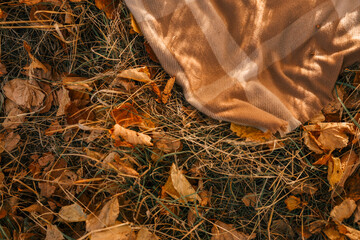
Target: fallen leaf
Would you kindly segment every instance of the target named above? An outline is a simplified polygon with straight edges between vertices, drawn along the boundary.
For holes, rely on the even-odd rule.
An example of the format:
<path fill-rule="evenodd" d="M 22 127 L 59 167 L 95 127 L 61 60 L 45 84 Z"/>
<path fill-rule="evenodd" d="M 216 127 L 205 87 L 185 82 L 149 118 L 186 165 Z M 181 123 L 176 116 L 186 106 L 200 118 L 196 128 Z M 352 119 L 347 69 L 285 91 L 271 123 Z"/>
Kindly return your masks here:
<path fill-rule="evenodd" d="M 341 116 L 343 109 L 342 105 L 337 98 L 335 91 L 335 89 L 333 95 L 334 95 L 334 99 L 327 105 L 322 109 L 322 111 L 325 115 L 334 114 L 340 112 L 339 115 Z M 336 86 L 337 91 L 339 99 L 340 98 L 343 102 L 344 96 L 344 91 L 343 87 Z"/>
<path fill-rule="evenodd" d="M 120 125 L 125 128 L 131 126 L 135 126 L 139 125 L 143 122 L 141 117 L 138 112 L 131 103 L 124 103 L 119 106 L 111 111 L 111 114 L 116 123 Z"/>
<path fill-rule="evenodd" d="M 70 74 L 63 76 L 61 79 L 63 86 L 64 86 L 69 90 L 84 91 L 86 90 L 91 91 L 93 90 L 88 83 L 87 84 L 88 79 L 84 77 L 80 77 L 72 74 Z"/>
<path fill-rule="evenodd" d="M 141 82 L 148 83 L 152 81 L 150 77 L 150 73 L 148 68 L 145 66 L 146 67 L 142 67 L 131 69 L 125 70 L 116 75 L 118 76 L 117 77 L 128 79 L 130 79 Z"/>
<path fill-rule="evenodd" d="M 331 189 L 334 189 L 337 184 L 341 181 L 343 174 L 343 169 L 341 165 L 341 161 L 340 158 L 336 157 L 331 157 L 329 161 L 328 162 L 328 174 L 327 178 L 331 187 Z"/>
<path fill-rule="evenodd" d="M 40 82 L 39 84 L 41 87 L 46 96 L 44 101 L 43 106 L 40 110 L 39 113 L 44 113 L 49 112 L 52 106 L 53 100 L 54 99 L 53 97 L 52 90 L 49 84 Z"/>
<path fill-rule="evenodd" d="M 57 226 L 51 224 L 47 224 L 47 228 L 45 240 L 63 240 L 64 238 L 62 233 L 61 232 L 57 227 Z"/>
<path fill-rule="evenodd" d="M 309 122 L 316 124 L 317 123 L 323 122 L 325 121 L 325 117 L 322 112 L 319 112 L 319 113 L 310 119 Z"/>
<path fill-rule="evenodd" d="M 155 63 L 159 63 L 159 61 L 156 55 L 148 42 L 145 41 L 144 43 L 145 49 L 148 54 L 148 55 L 152 61 L 157 62 Z"/>
<path fill-rule="evenodd" d="M 109 168 L 109 167 L 115 170 L 121 174 L 122 175 L 128 176 L 131 177 L 139 177 L 139 173 L 135 170 L 133 168 L 129 162 L 125 162 L 125 160 L 120 158 L 119 154 L 115 152 L 111 152 L 105 159 L 104 157 L 103 163 L 105 167 L 105 168 Z"/>
<path fill-rule="evenodd" d="M 45 94 L 44 94 L 39 86 L 36 82 L 37 81 L 31 80 L 14 79 L 4 84 L 3 89 L 5 96 L 14 102 L 21 107 L 26 108 L 32 111 L 35 110 L 32 108 L 40 108 L 45 98 Z"/>
<path fill-rule="evenodd" d="M 56 120 L 52 122 L 51 123 L 49 128 L 45 130 L 44 134 L 47 136 L 51 136 L 58 132 L 59 132 L 63 129 L 62 128 L 58 121 Z"/>
<path fill-rule="evenodd" d="M 3 134 L 0 134 L 0 153 L 4 152 L 2 151 L 10 152 L 17 147 L 18 144 L 21 138 L 20 139 L 20 135 L 11 131 L 11 132 Z"/>
<path fill-rule="evenodd" d="M 354 215 L 354 223 L 358 223 L 356 224 L 360 225 L 360 202 L 358 202 L 357 205 Z"/>
<path fill-rule="evenodd" d="M 323 151 L 318 145 L 315 140 L 315 137 L 310 132 L 304 131 L 303 134 L 304 142 L 307 147 L 312 151 L 318 154 L 322 154 L 323 152 Z"/>
<path fill-rule="evenodd" d="M 329 160 L 333 158 L 332 152 L 331 154 L 330 152 L 329 154 L 324 155 L 317 160 L 317 161 L 312 164 L 315 165 L 322 165 L 326 166 L 328 164 Z"/>
<path fill-rule="evenodd" d="M 162 192 L 167 194 L 174 198 L 175 199 L 179 199 L 180 202 L 185 202 L 190 201 L 192 202 L 197 201 L 201 202 L 201 197 L 197 194 L 195 190 L 186 178 L 182 173 L 181 170 L 178 169 L 175 164 L 172 164 L 170 175 L 167 181 L 163 187 Z"/>
<path fill-rule="evenodd" d="M 54 162 L 55 158 L 53 154 L 50 152 L 46 152 L 48 153 L 44 153 L 42 157 L 38 159 L 39 165 L 43 167 L 49 164 L 50 163 Z"/>
<path fill-rule="evenodd" d="M 167 103 L 169 98 L 170 98 L 172 89 L 175 82 L 175 77 L 171 77 L 173 78 L 170 78 L 167 82 L 165 87 L 161 95 L 161 99 L 162 103 L 166 104 Z"/>
<path fill-rule="evenodd" d="M 329 226 L 324 229 L 323 230 L 324 234 L 330 239 L 328 240 L 346 240 L 346 237 L 339 232 L 336 228 L 335 226 L 331 225 Z"/>
<path fill-rule="evenodd" d="M 88 216 L 84 213 L 82 207 L 75 203 L 74 204 L 62 207 L 58 214 L 59 214 L 60 217 L 67 222 L 79 222 L 86 221 L 87 217 Z"/>
<path fill-rule="evenodd" d="M 21 125 L 21 124 L 25 122 L 25 115 L 23 111 L 16 107 L 10 110 L 10 111 L 7 115 L 2 125 L 4 128 L 5 129 L 14 129 Z"/>
<path fill-rule="evenodd" d="M 56 116 L 60 116 L 65 115 L 66 112 L 65 111 L 66 107 L 71 101 L 69 94 L 69 91 L 63 87 L 61 89 L 56 92 L 57 98 L 57 100 L 59 104 L 58 112 L 57 110 Z"/>
<path fill-rule="evenodd" d="M 160 240 L 159 236 L 158 238 L 154 233 L 152 233 L 147 229 L 143 227 L 142 227 L 137 234 L 136 240 Z"/>
<path fill-rule="evenodd" d="M 118 77 L 116 77 L 109 86 L 111 88 L 113 88 L 115 86 L 122 86 L 127 92 L 131 92 L 133 90 L 137 88 L 136 84 L 132 81 L 131 80 Z"/>
<path fill-rule="evenodd" d="M 257 236 L 254 234 L 250 236 L 235 229 L 232 224 L 227 224 L 217 220 L 214 224 L 211 231 L 212 235 L 211 240 L 248 240 L 253 239 Z"/>
<path fill-rule="evenodd" d="M 302 207 L 307 205 L 307 203 L 302 201 L 301 200 L 301 199 L 297 197 L 292 195 L 293 196 L 288 197 L 285 201 L 285 203 L 287 207 L 288 210 L 291 211 L 297 209 L 301 209 Z"/>
<path fill-rule="evenodd" d="M 270 229 L 272 234 L 274 235 L 274 239 L 288 239 L 285 237 L 289 237 L 289 239 L 293 239 L 295 235 L 295 234 L 292 228 L 288 222 L 288 221 L 280 219 L 278 219 L 272 221 Z"/>
<path fill-rule="evenodd" d="M 354 135 L 356 134 L 356 129 L 354 125 L 355 124 L 343 122 L 339 123 L 333 123 L 328 122 L 324 123 L 320 123 L 313 125 L 308 125 L 303 128 L 308 132 L 308 135 L 304 135 L 305 139 L 305 143 L 312 151 L 314 147 L 313 145 L 314 141 L 318 148 L 324 151 L 332 151 L 336 149 L 343 148 L 347 146 L 349 142 L 349 138 L 347 134 Z"/>
<path fill-rule="evenodd" d="M 129 143 L 133 145 L 140 145 L 153 146 L 153 144 L 151 142 L 151 137 L 145 134 L 134 131 L 123 127 L 118 124 L 115 124 L 114 127 L 110 132 L 115 140 L 120 140 L 120 137 L 124 139 L 127 143 Z"/>
<path fill-rule="evenodd" d="M 133 32 L 134 32 L 138 33 L 141 37 L 143 35 L 142 32 L 139 27 L 135 19 L 131 13 L 130 14 L 131 21 L 131 25 Z"/>
<path fill-rule="evenodd" d="M 311 222 L 309 225 L 309 231 L 314 234 L 318 234 L 325 228 L 328 223 L 327 221 L 323 220 L 316 220 L 318 221 Z"/>
<path fill-rule="evenodd" d="M 82 121 L 91 121 L 95 120 L 96 117 L 94 112 L 93 112 L 91 107 L 89 107 L 85 106 L 84 101 L 80 100 L 74 100 L 67 104 L 65 108 L 65 112 L 67 116 L 66 118 L 67 124 L 71 125 L 80 123 Z"/>
<path fill-rule="evenodd" d="M 341 158 L 341 168 L 343 171 L 342 177 L 341 178 L 338 184 L 338 186 L 343 187 L 346 181 L 355 171 L 359 165 L 360 164 L 360 160 L 359 155 L 354 152 L 353 150 L 350 150 L 344 154 Z"/>
<path fill-rule="evenodd" d="M 294 195 L 301 194 L 305 194 L 314 195 L 318 190 L 318 189 L 312 182 L 308 181 L 304 182 L 296 182 L 292 184 L 287 186 L 287 189 Z"/>
<path fill-rule="evenodd" d="M 43 196 L 47 198 L 50 198 L 54 192 L 55 192 L 56 188 L 55 186 L 48 182 L 40 182 L 38 183 L 38 187 L 39 187 L 41 191 L 40 192 L 40 196 Z"/>
<path fill-rule="evenodd" d="M 0 60 L 0 77 L 6 75 L 7 73 L 7 71 L 5 66 L 3 63 L 2 64 Z"/>
<path fill-rule="evenodd" d="M 347 219 L 352 216 L 357 206 L 354 200 L 348 198 L 344 200 L 343 201 L 343 202 L 332 209 L 330 213 L 331 218 L 337 223 L 341 223 L 344 219 Z"/>
<path fill-rule="evenodd" d="M 5 12 L 4 12 L 0 7 L 0 19 L 4 19 L 9 15 Z M 0 77 L 1 75 L 1 62 L 0 64 Z"/>
<path fill-rule="evenodd" d="M 31 49 L 30 45 L 26 42 L 24 41 L 23 45 L 28 54 L 30 59 L 31 59 L 31 63 L 23 68 L 26 71 L 22 72 L 22 73 L 27 76 L 28 76 L 30 80 L 39 79 L 44 79 L 53 80 L 57 78 L 56 74 L 53 74 L 51 67 L 49 64 L 44 64 L 41 62 L 31 54 Z"/>
<path fill-rule="evenodd" d="M 345 235 L 346 236 L 351 240 L 359 240 L 360 238 L 360 231 L 353 228 L 349 227 L 345 225 L 341 225 L 337 227 L 339 228 L 338 229 L 340 233 Z"/>
<path fill-rule="evenodd" d="M 108 19 L 114 19 L 116 14 L 116 10 L 119 4 L 119 1 L 117 0 L 95 0 L 95 4 L 98 9 L 104 11 Z"/>
<path fill-rule="evenodd" d="M 115 197 L 106 203 L 97 216 L 93 214 L 87 216 L 86 223 L 86 230 L 89 232 L 96 230 L 101 229 L 105 227 L 113 226 L 119 214 L 119 203 L 117 197 Z"/>
<path fill-rule="evenodd" d="M 274 139 L 273 135 L 268 131 L 267 132 L 263 132 L 260 130 L 253 127 L 247 126 L 243 126 L 232 123 L 231 122 L 230 129 L 230 130 L 234 132 L 237 136 L 241 138 L 245 138 L 246 141 L 256 142 L 259 143 L 263 143 L 270 140 Z"/>
<path fill-rule="evenodd" d="M 62 0 L 19 0 L 20 3 L 23 3 L 27 5 L 34 5 L 40 3 L 51 3 L 59 6 L 63 3 Z M 74 2 L 73 0 L 70 1 Z"/>
<path fill-rule="evenodd" d="M 91 234 L 90 239 L 91 240 L 104 240 L 108 239 L 119 240 L 135 240 L 135 233 L 129 225 L 125 225 L 121 224 L 121 225 L 114 227 L 109 228 L 105 228 L 104 230 L 97 232 Z"/>
<path fill-rule="evenodd" d="M 257 198 L 257 194 L 251 193 L 249 193 L 245 195 L 242 199 L 242 202 L 246 205 L 244 206 L 250 207 L 248 206 L 254 207 L 256 206 Z"/>
<path fill-rule="evenodd" d="M 170 136 L 168 136 L 163 132 L 154 132 L 152 136 L 153 136 L 153 140 L 155 147 L 165 153 L 171 153 L 181 151 L 182 147 L 182 144 L 180 140 Z"/>

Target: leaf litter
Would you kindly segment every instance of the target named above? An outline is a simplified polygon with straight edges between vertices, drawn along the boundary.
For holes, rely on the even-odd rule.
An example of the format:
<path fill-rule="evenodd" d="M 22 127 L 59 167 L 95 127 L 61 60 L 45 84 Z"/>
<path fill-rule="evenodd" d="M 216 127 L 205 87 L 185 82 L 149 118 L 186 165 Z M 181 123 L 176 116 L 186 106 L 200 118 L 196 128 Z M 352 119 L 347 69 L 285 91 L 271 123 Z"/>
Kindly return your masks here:
<path fill-rule="evenodd" d="M 110 237 L 120 239 L 166 239 L 169 235 L 184 238 L 239 239 L 266 238 L 270 236 L 288 236 L 304 238 L 322 234 L 330 239 L 358 239 L 359 207 L 360 192 L 359 183 L 358 130 L 356 125 L 359 97 L 357 90 L 359 75 L 358 70 L 347 70 L 346 84 L 337 87 L 336 98 L 306 125 L 281 139 L 271 133 L 244 126 L 222 123 L 202 117 L 201 113 L 186 104 L 181 93 L 173 90 L 176 79 L 163 72 L 153 51 L 140 35 L 141 31 L 124 6 L 114 1 L 96 0 L 95 4 L 79 0 L 66 1 L 50 0 L 21 0 L 10 6 L 6 1 L 1 5 L 0 20 L 4 26 L 20 26 L 25 33 L 21 40 L 9 30 L 2 29 L 6 35 L 1 52 L 0 77 L 3 82 L 0 100 L 2 118 L 0 134 L 1 186 L 4 198 L 0 211 L 1 229 L 15 239 L 27 236 L 39 239 L 65 239 L 68 235 L 75 239 L 106 239 Z M 6 39 L 16 39 L 13 44 Z M 37 34 L 38 39 L 31 39 Z"/>

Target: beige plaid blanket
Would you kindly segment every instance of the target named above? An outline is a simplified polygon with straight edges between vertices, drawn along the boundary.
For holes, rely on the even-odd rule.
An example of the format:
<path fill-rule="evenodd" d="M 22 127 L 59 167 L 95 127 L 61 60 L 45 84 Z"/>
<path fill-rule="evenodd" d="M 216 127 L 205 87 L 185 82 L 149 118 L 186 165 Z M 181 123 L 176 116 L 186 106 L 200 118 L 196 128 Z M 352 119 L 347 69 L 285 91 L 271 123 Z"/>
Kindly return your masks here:
<path fill-rule="evenodd" d="M 319 112 L 332 98 L 334 84 L 342 67 L 353 63 L 360 59 L 360 0 L 124 0 L 137 21 L 144 35 L 149 42 L 163 67 L 171 75 L 176 76 L 177 81 L 183 88 L 187 101 L 204 113 L 216 119 L 232 122 L 274 132 L 287 133 Z"/>

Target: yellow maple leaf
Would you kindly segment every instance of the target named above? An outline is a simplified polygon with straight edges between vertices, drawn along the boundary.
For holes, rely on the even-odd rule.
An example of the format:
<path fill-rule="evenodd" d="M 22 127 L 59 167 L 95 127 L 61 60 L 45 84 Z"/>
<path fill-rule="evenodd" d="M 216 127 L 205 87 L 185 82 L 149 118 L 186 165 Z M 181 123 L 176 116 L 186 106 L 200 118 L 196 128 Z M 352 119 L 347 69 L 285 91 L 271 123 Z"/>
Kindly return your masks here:
<path fill-rule="evenodd" d="M 232 123 L 231 122 L 230 130 L 234 132 L 235 134 L 241 138 L 245 138 L 247 142 L 248 141 L 251 141 L 261 143 L 274 139 L 274 136 L 268 131 L 264 132 L 260 130 L 253 127 L 247 126 L 243 126 Z"/>

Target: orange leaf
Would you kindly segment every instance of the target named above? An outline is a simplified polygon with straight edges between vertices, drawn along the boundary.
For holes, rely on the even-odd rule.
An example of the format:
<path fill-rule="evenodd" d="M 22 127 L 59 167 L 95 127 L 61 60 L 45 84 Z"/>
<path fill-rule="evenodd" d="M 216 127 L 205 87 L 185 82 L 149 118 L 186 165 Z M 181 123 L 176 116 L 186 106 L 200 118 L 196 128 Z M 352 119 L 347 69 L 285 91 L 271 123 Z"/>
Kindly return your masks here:
<path fill-rule="evenodd" d="M 234 132 L 238 136 L 241 138 L 245 138 L 247 142 L 248 141 L 249 141 L 261 143 L 274 139 L 273 135 L 269 132 L 263 132 L 260 130 L 253 127 L 247 126 L 243 126 L 232 123 L 231 122 L 230 130 Z"/>
<path fill-rule="evenodd" d="M 137 111 L 133 106 L 133 105 L 129 103 L 124 103 L 126 104 L 119 105 L 121 106 L 112 110 L 111 114 L 116 123 L 124 127 L 127 127 L 141 124 L 143 122 L 142 119 Z"/>

